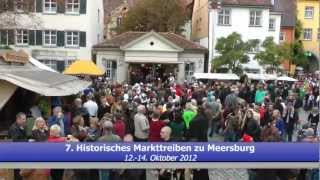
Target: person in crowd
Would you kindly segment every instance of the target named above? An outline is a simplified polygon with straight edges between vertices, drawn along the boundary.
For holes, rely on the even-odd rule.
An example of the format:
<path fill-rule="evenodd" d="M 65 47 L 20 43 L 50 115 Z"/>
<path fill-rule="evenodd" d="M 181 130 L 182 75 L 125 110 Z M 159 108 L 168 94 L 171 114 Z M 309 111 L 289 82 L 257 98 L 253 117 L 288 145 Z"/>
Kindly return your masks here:
<path fill-rule="evenodd" d="M 100 136 L 101 135 L 99 120 L 98 118 L 94 117 L 95 118 L 90 118 L 90 125 L 87 129 L 87 137 L 85 141 L 92 142 L 96 141 Z"/>
<path fill-rule="evenodd" d="M 43 169 L 21 169 L 20 172 L 20 176 L 21 176 L 23 180 L 49 180 L 49 172 L 47 170 Z"/>
<path fill-rule="evenodd" d="M 82 116 L 80 115 L 78 115 L 73 118 L 73 124 L 71 128 L 71 135 L 76 138 L 80 141 L 81 141 L 81 142 L 85 140 L 87 136 L 87 131 L 85 127 L 84 126 L 84 120 Z"/>
<path fill-rule="evenodd" d="M 122 113 L 120 109 L 117 109 L 114 115 L 114 122 L 113 126 L 114 134 L 118 135 L 121 139 L 123 139 L 126 133 L 126 127 L 125 122 L 124 122 Z"/>
<path fill-rule="evenodd" d="M 121 138 L 117 135 L 113 134 L 113 123 L 110 121 L 105 121 L 103 124 L 102 128 L 103 128 L 104 135 L 99 138 L 98 139 L 99 142 L 120 142 L 121 140 Z M 120 173 L 116 170 L 100 170 L 99 173 L 99 179 L 102 180 L 107 179 L 120 178 Z"/>
<path fill-rule="evenodd" d="M 37 117 L 34 123 L 34 125 L 32 129 L 32 139 L 33 139 L 37 142 L 42 142 L 47 141 L 48 137 L 49 137 L 49 133 L 48 128 L 45 121 L 42 117 L 38 117 L 38 119 Z"/>
<path fill-rule="evenodd" d="M 185 139 L 184 136 L 186 131 L 186 127 L 183 120 L 182 119 L 182 113 L 180 109 L 174 109 L 172 113 L 172 118 L 168 125 L 172 130 L 171 136 L 174 141 L 183 141 Z"/>
<path fill-rule="evenodd" d="M 307 119 L 310 124 L 310 128 L 311 126 L 314 130 L 316 132 L 318 128 L 319 120 L 320 116 L 319 118 L 319 109 L 316 107 L 314 107 L 308 116 L 308 119 Z M 318 133 L 317 135 L 319 135 Z"/>
<path fill-rule="evenodd" d="M 10 127 L 8 132 L 9 138 L 13 140 L 15 142 L 27 142 L 28 140 L 27 134 L 26 131 L 26 114 L 25 114 L 21 112 L 16 115 L 16 119 L 15 123 L 13 123 Z"/>
<path fill-rule="evenodd" d="M 28 138 L 26 130 L 26 114 L 25 114 L 21 112 L 17 114 L 16 117 L 15 123 L 12 124 L 9 129 L 8 134 L 9 138 L 12 139 L 13 142 L 27 142 L 28 140 Z M 15 180 L 20 180 L 22 179 L 20 175 L 19 176 L 19 171 L 18 169 L 14 169 L 14 176 Z"/>
<path fill-rule="evenodd" d="M 182 117 L 183 119 L 187 129 L 189 129 L 190 124 L 192 120 L 196 117 L 197 113 L 197 107 L 195 106 L 190 102 L 188 103 L 187 103 L 184 111 Z"/>
<path fill-rule="evenodd" d="M 266 112 L 264 118 L 260 123 L 260 126 L 263 127 L 272 122 L 273 118 L 273 112 L 275 109 L 273 104 L 271 104 L 267 105 L 267 107 Z"/>
<path fill-rule="evenodd" d="M 66 142 L 66 138 L 61 136 L 61 132 L 62 130 L 60 126 L 56 124 L 55 124 L 50 127 L 48 142 L 57 143 Z M 51 178 L 53 180 L 61 180 L 63 176 L 64 170 L 62 169 L 52 169 L 50 170 Z"/>
<path fill-rule="evenodd" d="M 261 141 L 260 140 L 260 136 L 261 130 L 259 125 L 257 121 L 253 117 L 253 112 L 250 108 L 246 113 L 244 123 L 242 129 L 243 133 L 241 134 L 246 134 L 252 137 L 255 142 Z"/>
<path fill-rule="evenodd" d="M 100 102 L 98 108 L 98 118 L 100 119 L 107 113 L 111 113 L 111 107 L 108 101 L 106 96 L 105 95 L 101 95 L 99 99 L 100 99 Z"/>
<path fill-rule="evenodd" d="M 61 136 L 65 136 L 69 134 L 70 132 L 70 124 L 69 126 L 68 121 L 64 116 L 62 112 L 62 108 L 59 106 L 55 106 L 57 107 L 53 108 L 53 116 L 49 117 L 48 121 L 48 125 L 50 129 L 52 125 L 59 125 L 61 129 Z"/>
<path fill-rule="evenodd" d="M 265 97 L 267 93 L 266 92 L 263 88 L 263 84 L 259 83 L 258 85 L 258 89 L 256 90 L 255 97 L 255 103 L 260 103 L 261 105 L 264 101 Z"/>
<path fill-rule="evenodd" d="M 152 114 L 152 117 L 150 123 L 150 131 L 148 141 L 151 142 L 159 142 L 161 141 L 160 132 L 163 127 L 169 122 L 169 119 L 165 120 L 160 120 L 161 113 L 160 112 L 158 109 L 155 109 Z"/>
<path fill-rule="evenodd" d="M 273 111 L 272 118 L 273 116 L 273 121 L 270 123 L 274 126 L 279 130 L 279 134 L 281 138 L 284 142 L 285 138 L 284 139 L 285 134 L 285 124 L 282 118 L 281 119 L 280 111 L 276 109 L 276 110 Z"/>
<path fill-rule="evenodd" d="M 76 98 L 74 101 L 74 106 L 71 113 L 71 118 L 73 119 L 75 116 L 80 115 L 84 118 L 85 124 L 86 126 L 89 125 L 89 118 L 90 116 L 86 108 L 84 107 L 83 107 L 81 98 Z"/>
<path fill-rule="evenodd" d="M 205 107 L 200 106 L 200 107 L 198 110 L 198 112 L 195 118 L 191 121 L 189 129 L 187 131 L 186 139 L 189 141 L 203 142 L 207 142 L 208 140 L 207 132 L 208 132 L 208 120 L 205 114 Z"/>
<path fill-rule="evenodd" d="M 96 102 L 92 99 L 94 99 L 94 95 L 91 93 L 89 93 L 86 97 L 87 101 L 83 104 L 83 107 L 86 108 L 91 118 L 92 117 L 97 117 L 98 110 L 98 106 Z"/>
<path fill-rule="evenodd" d="M 145 142 L 148 141 L 149 133 L 150 125 L 149 127 L 149 122 L 145 114 L 146 113 L 146 109 L 144 105 L 139 105 L 137 108 L 137 113 L 134 117 L 134 127 L 135 127 L 134 131 L 135 141 L 141 142 Z"/>
<path fill-rule="evenodd" d="M 286 133 L 288 137 L 288 142 L 290 142 L 292 141 L 292 137 L 294 129 L 294 124 L 298 122 L 298 113 L 296 109 L 294 107 L 293 101 L 291 101 L 289 100 L 287 105 L 285 109 L 283 114 L 283 118 L 285 123 L 285 127 Z"/>

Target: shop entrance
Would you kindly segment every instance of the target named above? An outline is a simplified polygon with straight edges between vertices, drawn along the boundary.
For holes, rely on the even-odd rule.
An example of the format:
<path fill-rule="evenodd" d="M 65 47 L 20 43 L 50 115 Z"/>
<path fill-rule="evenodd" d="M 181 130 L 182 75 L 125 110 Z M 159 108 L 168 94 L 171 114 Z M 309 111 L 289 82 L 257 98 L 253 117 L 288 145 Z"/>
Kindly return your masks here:
<path fill-rule="evenodd" d="M 176 64 L 140 64 L 133 63 L 129 64 L 129 72 L 128 70 L 129 75 L 128 79 L 131 84 L 142 82 L 145 83 L 152 83 L 160 80 L 162 82 L 166 81 L 169 77 L 173 75 L 175 77 L 177 77 L 178 65 Z"/>

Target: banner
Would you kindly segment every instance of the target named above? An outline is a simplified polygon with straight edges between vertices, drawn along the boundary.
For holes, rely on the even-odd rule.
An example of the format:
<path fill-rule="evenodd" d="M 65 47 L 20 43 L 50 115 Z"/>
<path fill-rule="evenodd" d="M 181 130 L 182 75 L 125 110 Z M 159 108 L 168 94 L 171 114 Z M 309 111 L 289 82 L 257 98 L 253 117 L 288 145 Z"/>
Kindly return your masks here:
<path fill-rule="evenodd" d="M 101 143 L 21 143 L 11 142 L 9 143 L 0 143 L 0 162 L 319 162 L 319 144 L 315 143 L 190 143 Z"/>

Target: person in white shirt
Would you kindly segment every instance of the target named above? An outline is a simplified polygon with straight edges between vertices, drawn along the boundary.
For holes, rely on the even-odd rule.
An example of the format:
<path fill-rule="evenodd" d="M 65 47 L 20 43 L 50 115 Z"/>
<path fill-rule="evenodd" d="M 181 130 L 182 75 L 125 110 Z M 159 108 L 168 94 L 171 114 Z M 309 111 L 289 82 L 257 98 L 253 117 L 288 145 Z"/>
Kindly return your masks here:
<path fill-rule="evenodd" d="M 92 95 L 91 93 L 87 95 L 87 100 L 83 105 L 83 107 L 87 109 L 88 112 L 91 117 L 95 117 L 97 116 L 98 106 L 96 102 L 94 101 L 93 100 L 93 93 Z"/>

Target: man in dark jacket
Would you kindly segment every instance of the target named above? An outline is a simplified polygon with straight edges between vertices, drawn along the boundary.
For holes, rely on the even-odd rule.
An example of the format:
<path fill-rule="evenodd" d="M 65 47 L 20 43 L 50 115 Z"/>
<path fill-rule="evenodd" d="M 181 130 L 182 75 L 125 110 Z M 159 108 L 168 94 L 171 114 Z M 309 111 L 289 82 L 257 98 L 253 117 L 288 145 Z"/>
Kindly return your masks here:
<path fill-rule="evenodd" d="M 15 142 L 24 142 L 28 141 L 28 139 L 26 131 L 26 114 L 25 114 L 21 112 L 16 115 L 16 120 L 14 124 L 12 124 L 9 130 L 8 134 L 10 139 L 11 139 Z"/>
<path fill-rule="evenodd" d="M 26 131 L 26 114 L 21 112 L 16 115 L 16 120 L 14 124 L 13 123 L 9 129 L 9 130 L 8 134 L 10 139 L 12 139 L 13 142 L 27 142 L 28 140 L 27 134 Z M 22 180 L 22 178 L 19 174 L 20 169 L 14 169 L 14 179 L 17 180 Z"/>
<path fill-rule="evenodd" d="M 207 131 L 208 133 L 208 120 L 205 115 L 205 109 L 204 111 L 203 107 L 200 107 L 196 116 L 193 121 L 191 121 L 188 133 L 187 134 L 187 140 L 190 141 L 203 142 L 207 142 L 208 140 Z M 208 170 L 206 169 L 201 169 L 199 170 L 194 170 L 193 173 L 194 176 L 193 177 L 194 180 L 209 180 Z"/>
<path fill-rule="evenodd" d="M 297 110 L 295 110 L 293 103 L 294 102 L 289 101 L 287 106 L 285 110 L 284 109 L 284 114 L 283 118 L 285 123 L 285 128 L 288 138 L 288 142 L 290 142 L 292 141 L 292 137 L 294 129 L 295 122 L 296 123 L 298 120 L 298 114 Z"/>

